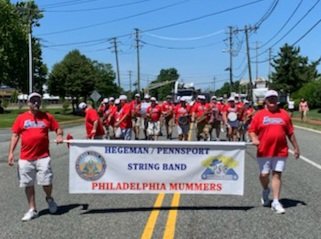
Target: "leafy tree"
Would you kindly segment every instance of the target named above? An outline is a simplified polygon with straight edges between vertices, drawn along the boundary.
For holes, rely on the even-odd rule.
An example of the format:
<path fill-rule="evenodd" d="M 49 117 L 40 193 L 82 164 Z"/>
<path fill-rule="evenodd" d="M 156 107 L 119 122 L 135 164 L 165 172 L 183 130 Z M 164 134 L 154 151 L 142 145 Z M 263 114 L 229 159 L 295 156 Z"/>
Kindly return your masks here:
<path fill-rule="evenodd" d="M 116 85 L 115 81 L 116 75 L 114 71 L 112 69 L 112 65 L 110 64 L 106 64 L 100 63 L 96 61 L 93 61 L 93 64 L 96 76 L 95 77 L 96 84 L 95 85 L 97 90 L 102 96 L 106 97 L 119 95 L 121 93 L 121 89 Z"/>
<path fill-rule="evenodd" d="M 171 68 L 167 69 L 161 69 L 161 70 L 156 80 L 151 83 L 151 84 L 162 83 L 168 81 L 174 81 L 178 80 L 179 76 L 179 75 L 176 69 L 174 68 Z M 158 98 L 156 99 L 162 100 L 166 98 L 166 96 L 171 94 L 175 84 L 175 82 L 172 82 L 172 83 L 161 86 L 158 88 L 151 90 L 150 89 L 150 94 L 156 97 Z"/>
<path fill-rule="evenodd" d="M 307 100 L 310 108 L 321 108 L 321 79 L 317 79 L 319 80 L 312 81 L 304 85 L 300 90 L 295 93 L 294 93 L 293 97 L 297 99 L 297 104 L 299 100 L 299 99 L 303 98 Z"/>
<path fill-rule="evenodd" d="M 28 55 L 28 33 L 32 26 L 39 26 L 39 21 L 43 16 L 34 1 L 24 2 L 19 2 L 15 5 L 10 4 L 10 1 L 0 1 L 0 22 L 1 20 L 0 29 L 0 82 L 15 88 L 21 92 L 27 93 L 29 88 L 28 79 L 29 64 Z M 34 89 L 42 93 L 42 84 L 46 81 L 47 67 L 42 63 L 41 52 L 41 48 L 38 39 L 32 37 L 33 63 L 33 75 Z"/>
<path fill-rule="evenodd" d="M 290 45 L 286 44 L 281 48 L 277 58 L 273 60 L 272 66 L 274 67 L 275 71 L 271 76 L 272 81 L 270 85 L 273 89 L 291 94 L 296 91 L 300 89 L 303 85 L 317 78 L 319 75 L 316 68 L 320 62 L 321 58 L 316 61 L 309 64 L 308 57 L 300 56 L 300 48 L 298 47 L 288 46 Z"/>

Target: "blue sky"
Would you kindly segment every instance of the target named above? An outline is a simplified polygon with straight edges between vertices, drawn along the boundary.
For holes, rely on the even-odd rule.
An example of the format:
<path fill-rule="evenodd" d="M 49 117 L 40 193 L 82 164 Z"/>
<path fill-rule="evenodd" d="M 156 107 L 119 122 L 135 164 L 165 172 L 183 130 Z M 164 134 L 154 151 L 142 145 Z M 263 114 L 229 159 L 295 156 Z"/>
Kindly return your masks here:
<path fill-rule="evenodd" d="M 118 45 L 121 86 L 129 90 L 129 71 L 132 71 L 132 83 L 137 79 L 137 68 L 134 29 L 138 27 L 141 43 L 140 54 L 141 76 L 141 86 L 143 87 L 156 78 L 161 69 L 173 67 L 177 69 L 183 81 L 187 83 L 193 82 L 197 88 L 214 90 L 214 77 L 216 89 L 229 80 L 229 72 L 225 70 L 229 66 L 228 39 L 228 32 L 229 26 L 239 30 L 234 32 L 233 37 L 234 46 L 233 69 L 234 81 L 248 78 L 248 72 L 246 68 L 246 48 L 244 31 L 245 26 L 258 26 L 257 30 L 249 33 L 250 52 L 252 63 L 252 77 L 260 76 L 267 77 L 269 70 L 268 58 L 270 46 L 272 50 L 272 55 L 276 55 L 280 47 L 286 43 L 293 44 L 303 37 L 296 45 L 301 48 L 301 54 L 308 57 L 310 61 L 318 59 L 321 55 L 321 48 L 319 42 L 321 38 L 321 25 L 320 20 L 321 0 L 170 0 L 40 0 L 35 1 L 44 12 L 44 17 L 40 22 L 41 26 L 33 29 L 33 34 L 41 39 L 43 47 L 43 58 L 49 69 L 56 63 L 60 62 L 69 51 L 77 49 L 91 59 L 104 63 L 111 63 L 116 71 L 115 55 L 111 48 L 110 38 L 116 37 Z M 255 64 L 257 52 L 258 58 L 259 64 Z M 308 35 L 303 36 L 312 28 Z"/>

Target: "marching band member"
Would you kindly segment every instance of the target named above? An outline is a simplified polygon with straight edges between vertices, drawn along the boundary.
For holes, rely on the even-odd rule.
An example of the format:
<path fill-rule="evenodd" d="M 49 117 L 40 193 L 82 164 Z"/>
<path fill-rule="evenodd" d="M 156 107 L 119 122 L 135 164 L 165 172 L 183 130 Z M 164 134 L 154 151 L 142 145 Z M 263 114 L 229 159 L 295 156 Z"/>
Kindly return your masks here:
<path fill-rule="evenodd" d="M 236 106 L 235 101 L 233 97 L 231 97 L 228 99 L 228 103 L 226 107 L 224 107 L 224 109 L 222 113 L 223 117 L 224 124 L 227 126 L 227 131 L 228 129 L 227 136 L 229 141 L 238 141 L 238 139 L 239 115 L 240 109 Z"/>
<path fill-rule="evenodd" d="M 187 106 L 186 99 L 183 97 L 180 98 L 180 103 L 175 106 L 174 111 L 174 118 L 178 134 L 178 139 L 182 141 L 187 141 L 188 139 L 188 134 L 190 127 L 190 107 L 188 104 Z"/>
<path fill-rule="evenodd" d="M 162 107 L 162 118 L 163 118 L 166 130 L 167 139 L 172 139 L 173 123 L 173 115 L 174 105 L 171 100 L 173 98 L 170 96 L 171 95 L 167 96 L 166 101 L 163 102 Z"/>
<path fill-rule="evenodd" d="M 132 114 L 131 106 L 128 102 L 127 104 L 127 96 L 125 95 L 120 95 L 119 99 L 120 101 L 121 108 L 119 112 L 119 118 L 116 122 L 115 125 L 116 127 L 119 126 L 121 130 L 121 139 L 127 140 L 131 140 L 132 128 L 132 117 L 131 112 Z"/>
<path fill-rule="evenodd" d="M 155 97 L 151 97 L 151 105 L 147 108 L 146 113 L 146 115 L 148 119 L 148 126 L 147 130 L 148 138 L 152 140 L 157 140 L 160 133 L 160 126 L 161 108 L 157 103 Z"/>
<path fill-rule="evenodd" d="M 206 97 L 203 95 L 199 95 L 198 98 L 201 102 L 194 107 L 193 106 L 194 111 L 192 113 L 192 122 L 196 122 L 197 127 L 197 131 L 196 136 L 199 142 L 202 138 L 205 142 L 206 141 L 210 140 L 210 134 L 209 134 L 211 125 L 210 127 L 209 123 L 211 110 L 209 105 L 206 102 Z"/>
<path fill-rule="evenodd" d="M 140 128 L 142 124 L 141 109 L 141 101 L 140 94 L 136 93 L 138 94 L 135 94 L 135 98 L 131 103 L 132 112 L 133 124 L 133 129 L 135 136 L 135 140 L 138 140 L 139 138 L 140 132 Z"/>
<path fill-rule="evenodd" d="M 147 93 L 144 97 L 144 101 L 141 104 L 141 114 L 142 122 L 141 126 L 143 130 L 145 136 L 145 140 L 147 140 L 147 133 L 148 123 L 148 119 L 146 117 L 146 111 L 148 107 L 149 107 L 151 103 L 150 101 L 150 97 Z"/>
<path fill-rule="evenodd" d="M 221 106 L 217 101 L 217 100 L 216 96 L 213 96 L 212 95 L 210 104 L 211 114 L 210 122 L 211 126 L 210 133 L 210 137 L 212 137 L 212 130 L 215 129 L 216 141 L 220 141 L 220 137 L 221 125 L 222 117 Z"/>

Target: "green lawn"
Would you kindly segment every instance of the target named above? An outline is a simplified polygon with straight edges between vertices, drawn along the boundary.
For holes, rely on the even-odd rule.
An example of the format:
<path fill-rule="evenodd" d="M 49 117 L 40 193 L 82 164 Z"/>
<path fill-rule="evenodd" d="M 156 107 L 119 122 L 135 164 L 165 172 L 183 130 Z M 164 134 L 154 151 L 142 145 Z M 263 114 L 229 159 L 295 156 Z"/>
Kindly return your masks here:
<path fill-rule="evenodd" d="M 47 109 L 44 111 L 46 111 L 54 115 L 54 116 L 58 122 L 63 124 L 66 123 L 70 123 L 75 121 L 77 122 L 81 122 L 83 121 L 83 117 L 72 115 L 71 112 L 66 112 L 66 114 L 62 114 L 62 109 Z M 0 128 L 10 128 L 11 126 L 18 114 L 25 112 L 27 109 L 18 110 L 20 109 L 14 109 L 12 110 L 8 110 L 4 111 L 7 113 L 3 114 L 0 114 Z"/>
<path fill-rule="evenodd" d="M 321 122 L 321 115 L 320 111 L 319 113 L 320 109 L 312 109 L 314 110 L 310 110 L 307 115 L 308 115 L 308 119 L 315 120 L 320 120 Z M 300 118 L 298 117 L 300 117 L 300 113 L 297 111 L 295 111 L 293 116 L 296 117 Z"/>

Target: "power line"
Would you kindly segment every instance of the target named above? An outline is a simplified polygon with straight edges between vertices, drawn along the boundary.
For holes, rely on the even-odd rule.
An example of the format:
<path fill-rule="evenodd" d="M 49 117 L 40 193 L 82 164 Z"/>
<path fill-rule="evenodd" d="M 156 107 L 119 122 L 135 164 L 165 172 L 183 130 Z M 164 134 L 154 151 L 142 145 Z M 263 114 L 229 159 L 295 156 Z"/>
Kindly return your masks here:
<path fill-rule="evenodd" d="M 42 36 L 59 34 L 68 32 L 72 32 L 90 28 L 103 25 L 112 23 L 125 20 L 148 14 L 162 10 L 182 4 L 190 0 L 183 0 L 172 4 L 165 5 L 165 6 L 146 11 L 131 15 L 114 19 L 112 20 L 102 22 L 88 25 L 75 28 L 73 28 L 57 31 L 48 33 L 40 34 L 38 35 Z"/>
<path fill-rule="evenodd" d="M 143 44 L 159 48 L 167 49 L 172 50 L 193 50 L 201 48 L 212 47 L 210 46 L 216 45 L 222 42 L 220 41 L 213 43 L 197 46 L 183 47 L 176 47 L 160 45 L 151 43 L 145 41 L 141 41 Z"/>
<path fill-rule="evenodd" d="M 145 2 L 152 1 L 150 0 L 142 0 L 138 1 L 127 3 L 118 4 L 109 6 L 105 6 L 93 8 L 78 9 L 64 10 L 43 10 L 44 12 L 49 13 L 66 13 L 81 12 L 98 11 L 102 10 L 118 8 L 125 7 L 138 4 Z"/>
<path fill-rule="evenodd" d="M 321 19 L 320 19 L 306 32 L 297 40 L 292 44 L 292 46 L 296 45 L 296 44 L 308 35 L 319 23 L 320 25 Z"/>
<path fill-rule="evenodd" d="M 271 5 L 270 7 L 267 11 L 262 17 L 255 25 L 258 29 L 263 23 L 263 22 L 267 20 L 273 12 L 278 4 L 279 0 L 275 0 Z"/>
<path fill-rule="evenodd" d="M 206 39 L 207 38 L 221 34 L 225 30 L 220 30 L 218 31 L 204 35 L 195 37 L 190 37 L 178 38 L 162 36 L 154 34 L 149 33 L 145 33 L 146 35 L 163 40 L 178 41 L 190 41 Z"/>
<path fill-rule="evenodd" d="M 78 5 L 82 4 L 96 1 L 101 1 L 99 0 L 72 0 L 68 1 L 56 3 L 53 3 L 45 5 L 43 6 L 46 8 L 55 8 L 69 6 Z"/>

